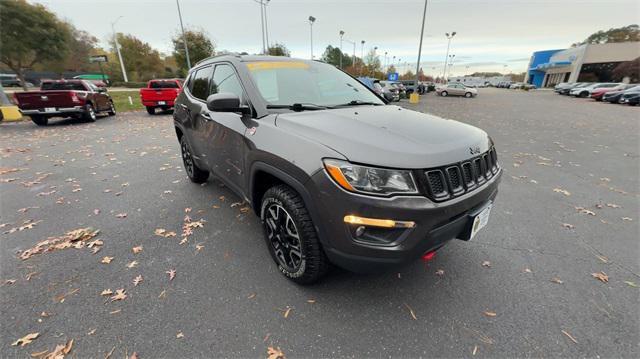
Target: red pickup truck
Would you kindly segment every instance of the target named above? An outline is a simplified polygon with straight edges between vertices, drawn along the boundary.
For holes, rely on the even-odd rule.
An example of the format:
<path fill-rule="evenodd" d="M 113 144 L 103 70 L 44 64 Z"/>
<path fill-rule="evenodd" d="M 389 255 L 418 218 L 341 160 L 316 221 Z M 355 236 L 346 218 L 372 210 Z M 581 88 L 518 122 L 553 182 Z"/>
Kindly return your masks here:
<path fill-rule="evenodd" d="M 96 120 L 96 114 L 100 112 L 107 112 L 109 116 L 115 115 L 116 111 L 112 99 L 106 92 L 106 88 L 99 88 L 87 80 L 42 80 L 40 91 L 14 92 L 14 100 L 24 115 L 30 116 L 33 122 L 40 126 L 46 126 L 50 117 L 76 117 L 92 122 Z"/>
<path fill-rule="evenodd" d="M 146 88 L 140 89 L 140 96 L 142 104 L 146 107 L 148 113 L 152 115 L 155 114 L 156 108 L 160 108 L 164 111 L 174 107 L 174 103 L 182 88 L 182 80 L 178 79 L 155 79 L 149 81 Z"/>

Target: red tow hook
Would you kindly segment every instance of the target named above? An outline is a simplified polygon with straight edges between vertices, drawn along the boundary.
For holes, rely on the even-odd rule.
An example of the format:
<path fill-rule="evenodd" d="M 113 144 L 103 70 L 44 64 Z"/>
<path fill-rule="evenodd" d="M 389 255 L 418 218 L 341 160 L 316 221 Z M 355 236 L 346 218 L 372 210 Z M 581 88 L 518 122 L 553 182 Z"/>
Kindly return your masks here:
<path fill-rule="evenodd" d="M 421 256 L 423 257 L 421 257 L 424 262 L 427 262 L 431 260 L 435 257 L 436 251 L 434 250 L 432 251 L 426 252 L 426 253 Z"/>

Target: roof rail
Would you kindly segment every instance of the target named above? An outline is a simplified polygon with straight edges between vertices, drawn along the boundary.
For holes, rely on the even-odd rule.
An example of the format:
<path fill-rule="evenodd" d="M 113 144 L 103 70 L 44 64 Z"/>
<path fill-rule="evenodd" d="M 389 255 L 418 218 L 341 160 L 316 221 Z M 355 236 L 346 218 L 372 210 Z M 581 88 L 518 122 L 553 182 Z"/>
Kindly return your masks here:
<path fill-rule="evenodd" d="M 233 56 L 239 58 L 242 56 L 239 53 L 235 52 L 225 52 L 223 53 L 217 54 L 206 58 L 199 61 L 195 64 L 192 67 L 196 66 L 208 60 L 220 57 L 227 56 Z"/>

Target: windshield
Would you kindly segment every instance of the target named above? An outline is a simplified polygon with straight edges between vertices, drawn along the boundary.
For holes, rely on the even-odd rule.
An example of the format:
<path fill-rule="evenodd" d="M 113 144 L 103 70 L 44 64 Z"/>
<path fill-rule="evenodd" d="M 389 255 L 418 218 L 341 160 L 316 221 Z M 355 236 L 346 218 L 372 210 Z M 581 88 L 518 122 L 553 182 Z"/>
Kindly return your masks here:
<path fill-rule="evenodd" d="M 331 65 L 317 62 L 297 61 L 260 61 L 247 63 L 247 67 L 262 97 L 272 106 L 280 106 L 296 104 L 310 104 L 330 107 L 349 103 L 354 101 L 359 102 L 370 102 L 376 104 L 385 104 L 364 85 Z"/>

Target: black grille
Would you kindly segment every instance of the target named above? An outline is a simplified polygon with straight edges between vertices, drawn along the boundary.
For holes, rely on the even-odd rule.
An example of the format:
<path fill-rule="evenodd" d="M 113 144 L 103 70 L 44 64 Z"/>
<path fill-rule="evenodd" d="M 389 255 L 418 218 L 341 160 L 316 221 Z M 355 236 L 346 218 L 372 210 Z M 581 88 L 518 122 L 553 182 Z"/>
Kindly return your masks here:
<path fill-rule="evenodd" d="M 435 201 L 443 201 L 463 194 L 471 191 L 477 188 L 486 182 L 499 172 L 496 150 L 492 147 L 490 150 L 468 161 L 454 164 L 440 168 L 429 169 L 425 171 L 425 187 L 427 188 L 428 196 Z"/>

